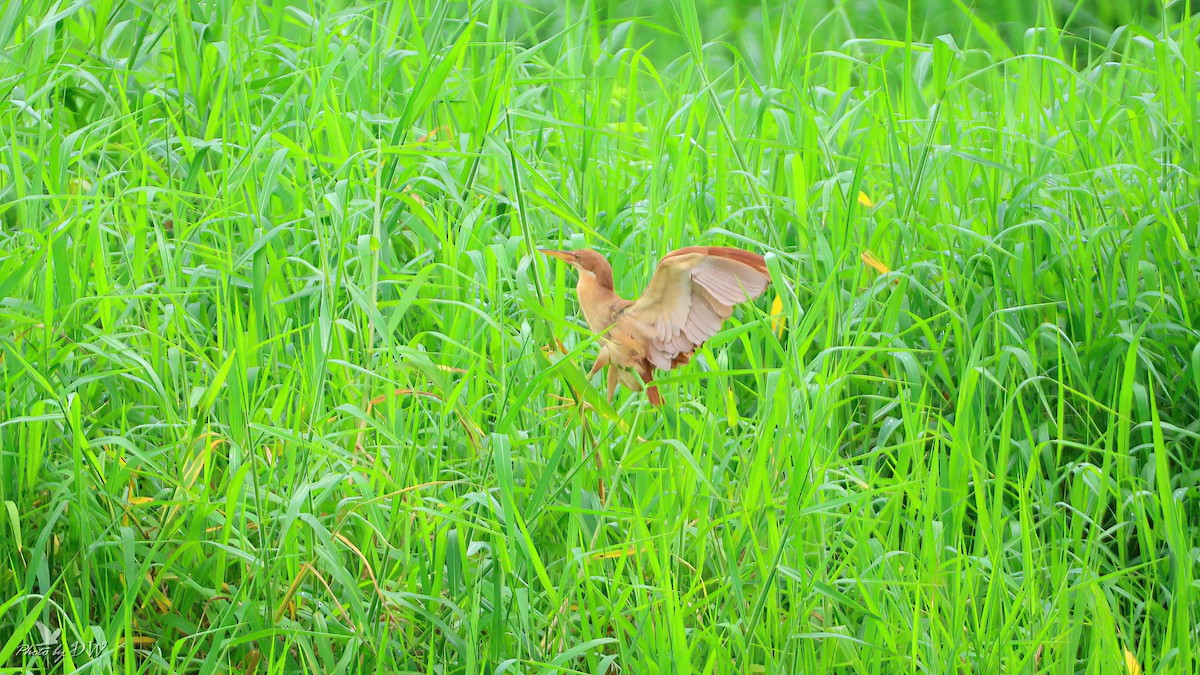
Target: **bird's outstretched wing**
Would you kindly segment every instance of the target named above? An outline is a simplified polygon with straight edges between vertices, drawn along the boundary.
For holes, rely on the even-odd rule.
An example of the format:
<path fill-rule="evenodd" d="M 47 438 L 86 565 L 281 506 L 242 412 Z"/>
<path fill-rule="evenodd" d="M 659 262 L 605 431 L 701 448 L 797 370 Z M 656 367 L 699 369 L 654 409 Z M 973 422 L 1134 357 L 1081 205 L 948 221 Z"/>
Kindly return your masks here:
<path fill-rule="evenodd" d="M 625 311 L 626 315 L 642 328 L 642 334 L 648 345 L 646 357 L 653 366 L 661 370 L 668 370 L 687 359 L 688 355 L 719 331 L 735 305 L 759 297 L 768 286 L 770 279 L 764 258 L 753 252 L 727 247 L 689 247 L 672 251 L 662 259 L 643 295 Z"/>

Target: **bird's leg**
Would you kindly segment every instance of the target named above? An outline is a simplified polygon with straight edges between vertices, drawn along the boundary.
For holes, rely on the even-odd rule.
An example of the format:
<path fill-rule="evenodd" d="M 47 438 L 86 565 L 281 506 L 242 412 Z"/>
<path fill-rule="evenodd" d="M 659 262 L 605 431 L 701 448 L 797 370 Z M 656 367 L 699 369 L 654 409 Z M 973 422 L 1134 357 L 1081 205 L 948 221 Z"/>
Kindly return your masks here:
<path fill-rule="evenodd" d="M 601 350 L 593 366 L 587 375 L 589 379 L 601 370 L 605 366 L 609 364 L 610 360 L 610 355 L 606 346 Z"/>

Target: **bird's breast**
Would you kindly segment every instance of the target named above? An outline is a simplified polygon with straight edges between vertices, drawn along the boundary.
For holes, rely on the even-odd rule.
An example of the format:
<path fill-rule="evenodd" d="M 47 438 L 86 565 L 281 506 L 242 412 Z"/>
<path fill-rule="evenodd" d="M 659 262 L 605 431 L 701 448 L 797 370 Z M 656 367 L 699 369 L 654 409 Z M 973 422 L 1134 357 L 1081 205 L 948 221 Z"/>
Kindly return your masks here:
<path fill-rule="evenodd" d="M 614 323 L 619 312 L 628 303 L 617 296 L 610 290 L 602 288 L 593 283 L 585 283 L 583 278 L 577 289 L 581 310 L 590 330 L 597 333 L 601 333 Z"/>

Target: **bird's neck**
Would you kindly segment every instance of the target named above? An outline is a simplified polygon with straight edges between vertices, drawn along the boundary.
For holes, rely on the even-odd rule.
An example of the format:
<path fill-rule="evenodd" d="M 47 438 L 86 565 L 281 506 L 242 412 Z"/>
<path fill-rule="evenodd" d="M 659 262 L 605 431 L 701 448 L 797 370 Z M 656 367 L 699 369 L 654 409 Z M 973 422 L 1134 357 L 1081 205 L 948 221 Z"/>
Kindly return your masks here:
<path fill-rule="evenodd" d="M 582 274 L 580 278 L 580 284 L 584 279 L 588 279 L 600 288 L 610 291 L 615 291 L 613 272 L 611 267 L 607 265 L 603 265 L 594 270 L 589 274 Z"/>
<path fill-rule="evenodd" d="M 595 332 L 599 332 L 611 325 L 615 318 L 613 309 L 620 299 L 614 291 L 611 271 L 606 277 L 596 276 L 589 274 L 581 274 L 577 286 L 577 295 L 586 321 L 591 329 Z"/>
<path fill-rule="evenodd" d="M 594 271 L 581 272 L 578 277 L 577 290 L 581 294 L 586 291 L 590 293 L 605 292 L 615 294 L 614 280 L 611 267 L 598 269 Z"/>

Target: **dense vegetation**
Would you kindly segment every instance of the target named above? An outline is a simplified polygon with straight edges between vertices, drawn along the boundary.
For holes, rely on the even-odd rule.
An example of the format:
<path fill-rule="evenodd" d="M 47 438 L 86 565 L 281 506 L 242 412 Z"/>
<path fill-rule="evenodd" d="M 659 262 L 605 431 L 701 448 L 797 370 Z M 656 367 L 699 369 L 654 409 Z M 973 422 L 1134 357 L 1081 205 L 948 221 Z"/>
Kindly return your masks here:
<path fill-rule="evenodd" d="M 287 3 L 14 0 L 0 14 L 0 667 L 183 672 L 998 673 L 1193 673 L 1200 667 L 1200 480 L 1199 49 L 1188 3 L 995 3 L 976 11 L 959 2 L 659 3 Z M 663 410 L 626 391 L 610 404 L 586 377 L 597 343 L 576 318 L 572 273 L 533 253 L 538 246 L 600 248 L 616 265 L 619 292 L 636 296 L 663 252 L 692 244 L 734 244 L 767 252 L 775 283 L 682 369 L 662 378 Z"/>

